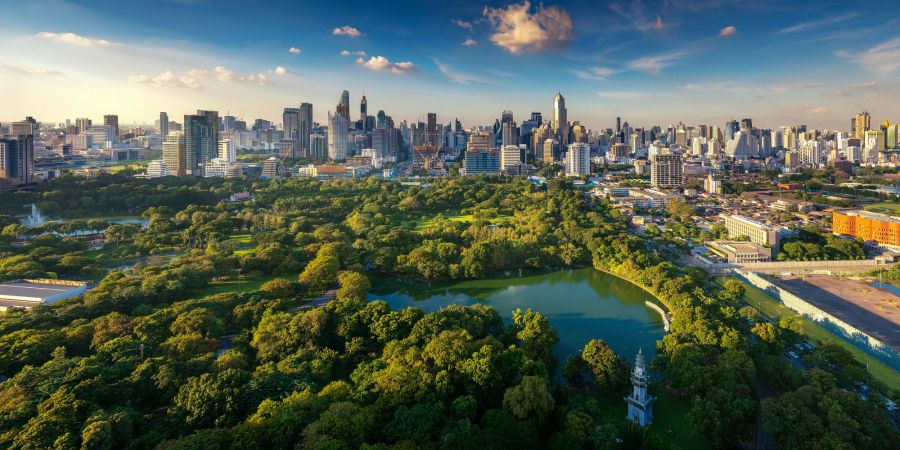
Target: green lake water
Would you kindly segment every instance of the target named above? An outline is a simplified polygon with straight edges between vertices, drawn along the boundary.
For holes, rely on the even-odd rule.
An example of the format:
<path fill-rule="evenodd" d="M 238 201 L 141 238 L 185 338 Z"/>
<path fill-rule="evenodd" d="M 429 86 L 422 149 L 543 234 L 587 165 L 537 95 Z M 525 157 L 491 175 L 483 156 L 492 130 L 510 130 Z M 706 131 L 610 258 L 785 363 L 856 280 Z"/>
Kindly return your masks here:
<path fill-rule="evenodd" d="M 508 322 L 515 308 L 526 309 L 530 308 L 545 315 L 559 334 L 560 339 L 555 352 L 562 362 L 566 356 L 578 352 L 590 339 L 601 339 L 631 363 L 639 348 L 652 357 L 655 353 L 655 342 L 664 335 L 663 322 L 659 314 L 644 303 L 655 300 L 651 295 L 629 282 L 591 268 L 584 268 L 500 278 L 433 284 L 373 279 L 373 287 L 369 299 L 383 299 L 394 309 L 416 306 L 429 313 L 451 304 L 470 305 L 481 303 L 491 306 Z"/>

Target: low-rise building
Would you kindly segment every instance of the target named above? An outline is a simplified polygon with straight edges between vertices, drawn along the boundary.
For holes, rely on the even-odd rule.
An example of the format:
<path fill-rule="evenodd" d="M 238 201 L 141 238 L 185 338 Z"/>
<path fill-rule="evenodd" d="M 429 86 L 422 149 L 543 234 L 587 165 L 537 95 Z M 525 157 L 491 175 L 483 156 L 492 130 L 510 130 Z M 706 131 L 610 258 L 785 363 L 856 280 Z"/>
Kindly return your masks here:
<path fill-rule="evenodd" d="M 51 304 L 58 301 L 74 297 L 88 290 L 89 284 L 85 282 L 50 279 L 20 279 L 11 281 L 0 283 L 0 311 L 6 311 L 10 309 L 20 308 L 29 309 L 35 306 Z"/>
<path fill-rule="evenodd" d="M 732 241 L 711 241 L 706 244 L 712 251 L 727 259 L 728 263 L 739 263 L 768 262 L 772 260 L 772 249 L 752 242 Z"/>

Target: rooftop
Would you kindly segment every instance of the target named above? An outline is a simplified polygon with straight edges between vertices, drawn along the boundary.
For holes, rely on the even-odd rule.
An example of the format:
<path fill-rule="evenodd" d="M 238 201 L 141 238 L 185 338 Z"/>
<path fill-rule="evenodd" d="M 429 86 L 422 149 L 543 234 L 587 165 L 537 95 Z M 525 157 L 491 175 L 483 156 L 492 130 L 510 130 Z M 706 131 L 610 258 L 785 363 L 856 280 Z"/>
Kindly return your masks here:
<path fill-rule="evenodd" d="M 28 280 L 27 279 L 0 283 L 0 301 L 33 302 L 45 302 L 76 295 L 84 291 L 87 285 L 86 283 L 56 280 Z"/>
<path fill-rule="evenodd" d="M 900 217 L 896 217 L 885 214 L 861 210 L 853 210 L 849 211 L 845 210 L 846 211 L 835 211 L 836 213 L 843 214 L 849 216 L 856 216 L 879 221 L 895 223 L 900 223 Z"/>

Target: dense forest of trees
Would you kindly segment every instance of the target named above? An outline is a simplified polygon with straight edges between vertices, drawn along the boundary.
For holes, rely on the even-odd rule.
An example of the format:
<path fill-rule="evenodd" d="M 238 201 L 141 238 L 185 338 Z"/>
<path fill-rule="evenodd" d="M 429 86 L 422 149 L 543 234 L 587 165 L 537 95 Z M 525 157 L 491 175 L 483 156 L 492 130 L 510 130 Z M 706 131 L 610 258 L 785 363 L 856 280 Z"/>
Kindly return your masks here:
<path fill-rule="evenodd" d="M 768 324 L 742 302 L 743 286 L 731 280 L 720 286 L 699 270 L 677 267 L 627 233 L 627 219 L 601 200 L 590 204 L 564 180 L 555 179 L 541 189 L 521 179 L 497 177 L 438 179 L 416 187 L 371 179 L 321 183 L 307 179 L 242 182 L 170 179 L 146 181 L 103 175 L 93 181 L 64 178 L 0 200 L 6 206 L 56 201 L 62 213 L 140 214 L 149 221 L 146 228 L 86 220 L 82 229 L 105 230 L 103 249 L 90 249 L 84 237 L 52 224 L 36 229 L 21 228 L 8 215 L 0 240 L 0 280 L 41 276 L 97 279 L 97 286 L 84 295 L 49 306 L 0 314 L 0 447 L 24 449 L 217 449 L 280 448 L 315 449 L 672 448 L 658 437 L 604 420 L 603 405 L 620 405 L 628 386 L 629 363 L 597 339 L 561 363 L 552 355 L 559 336 L 539 311 L 516 311 L 507 324 L 489 306 L 453 307 L 427 314 L 417 308 L 393 310 L 382 301 L 368 301 L 369 274 L 432 280 L 480 278 L 514 267 L 541 269 L 589 265 L 625 277 L 655 294 L 672 311 L 672 330 L 660 341 L 653 367 L 665 380 L 658 386 L 689 402 L 692 430 L 718 448 L 733 448 L 749 442 L 759 413 L 783 449 L 797 441 L 786 426 L 799 415 L 816 424 L 808 441 L 841 449 L 864 441 L 870 449 L 888 448 L 898 437 L 878 408 L 877 394 L 867 402 L 844 390 L 858 381 L 850 363 L 824 353 L 820 369 L 806 373 L 794 371 L 778 355 L 798 337 L 796 323 Z M 208 295 L 203 291 L 222 280 L 272 278 L 257 289 Z M 320 307 L 303 306 L 311 299 L 336 286 L 336 299 Z M 774 385 L 782 395 L 759 401 L 758 380 Z M 255 195 L 252 202 L 224 202 L 230 193 L 245 190 Z"/>

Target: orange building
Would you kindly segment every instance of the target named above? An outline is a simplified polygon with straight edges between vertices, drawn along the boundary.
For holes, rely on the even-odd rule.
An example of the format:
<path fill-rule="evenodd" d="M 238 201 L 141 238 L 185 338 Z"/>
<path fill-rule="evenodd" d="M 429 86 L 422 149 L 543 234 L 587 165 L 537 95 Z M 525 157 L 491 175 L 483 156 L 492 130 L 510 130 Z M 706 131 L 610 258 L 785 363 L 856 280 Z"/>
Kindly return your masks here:
<path fill-rule="evenodd" d="M 832 230 L 834 234 L 854 236 L 864 240 L 892 246 L 900 246 L 900 219 L 888 215 L 863 211 L 832 211 Z"/>

